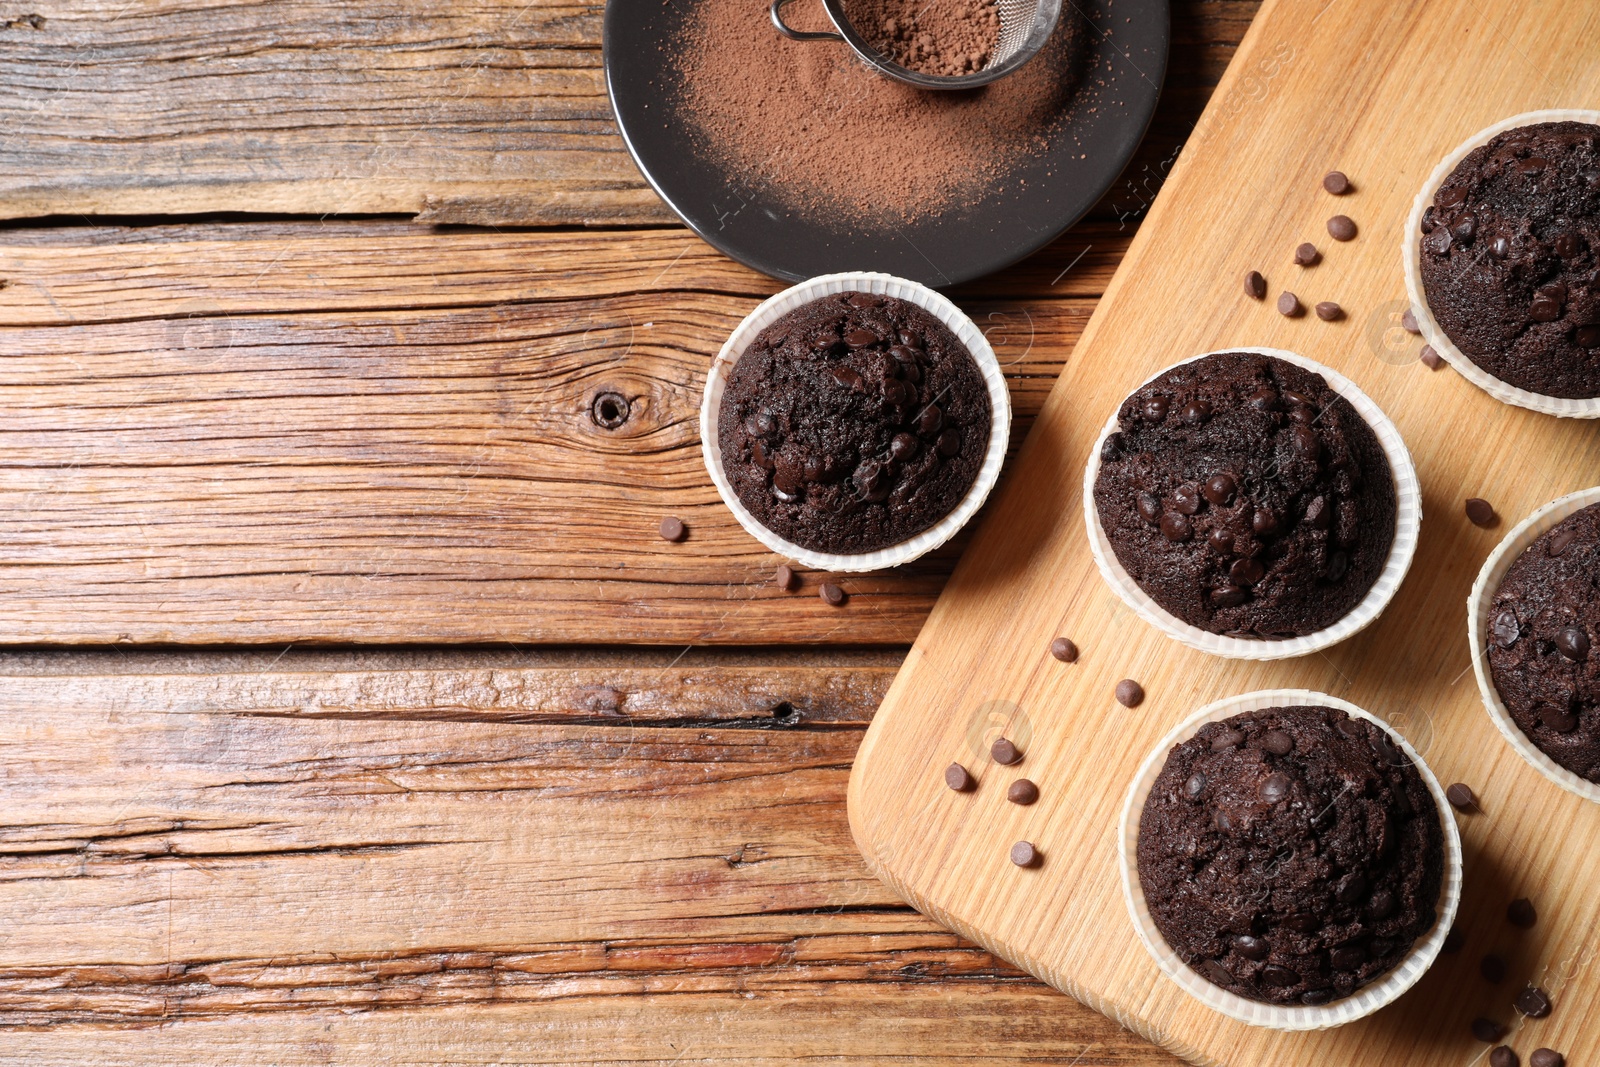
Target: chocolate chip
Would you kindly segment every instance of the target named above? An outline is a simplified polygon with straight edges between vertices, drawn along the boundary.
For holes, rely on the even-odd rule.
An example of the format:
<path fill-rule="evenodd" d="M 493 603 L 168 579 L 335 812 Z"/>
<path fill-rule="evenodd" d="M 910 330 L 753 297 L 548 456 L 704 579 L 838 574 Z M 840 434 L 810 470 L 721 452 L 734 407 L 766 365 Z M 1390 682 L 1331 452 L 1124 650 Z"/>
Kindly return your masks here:
<path fill-rule="evenodd" d="M 1260 976 L 1262 981 L 1269 985 L 1277 987 L 1288 987 L 1299 983 L 1302 979 L 1298 973 L 1286 967 L 1276 964 L 1269 964 L 1262 969 Z"/>
<path fill-rule="evenodd" d="M 1178 487 L 1174 492 L 1174 507 L 1181 514 L 1191 516 L 1199 512 L 1202 506 L 1202 496 L 1199 488 L 1191 484 L 1186 484 Z"/>
<path fill-rule="evenodd" d="M 1212 413 L 1212 407 L 1209 402 L 1202 399 L 1197 399 L 1187 404 L 1180 413 L 1181 420 L 1187 425 L 1197 425 L 1209 419 Z"/>
<path fill-rule="evenodd" d="M 1319 458 L 1321 451 L 1321 444 L 1316 432 L 1306 425 L 1295 426 L 1291 436 L 1291 444 L 1295 453 L 1303 459 L 1313 462 Z"/>
<path fill-rule="evenodd" d="M 1075 663 L 1079 656 L 1079 651 L 1074 642 L 1065 637 L 1057 637 L 1050 643 L 1050 654 L 1059 661 L 1066 663 Z"/>
<path fill-rule="evenodd" d="M 1279 519 L 1276 513 L 1268 508 L 1259 508 L 1254 511 L 1251 522 L 1252 531 L 1261 535 L 1269 534 L 1279 527 Z"/>
<path fill-rule="evenodd" d="M 1336 240 L 1343 242 L 1351 241 L 1357 235 L 1357 227 L 1353 220 L 1344 215 L 1336 215 L 1327 220 L 1327 229 L 1330 235 Z"/>
<path fill-rule="evenodd" d="M 851 367 L 844 364 L 837 364 L 827 369 L 830 376 L 840 385 L 857 392 L 864 391 L 864 380 L 860 374 Z"/>
<path fill-rule="evenodd" d="M 1423 345 L 1418 360 L 1431 370 L 1438 370 L 1443 366 L 1444 362 L 1437 352 L 1429 345 Z"/>
<path fill-rule="evenodd" d="M 1345 195 L 1351 191 L 1353 187 L 1346 175 L 1339 171 L 1335 170 L 1327 173 L 1322 180 L 1323 187 L 1328 193 L 1338 196 Z"/>
<path fill-rule="evenodd" d="M 1488 1043 L 1496 1042 L 1505 1035 L 1506 1029 L 1502 1024 L 1485 1017 L 1478 1017 L 1471 1022 L 1470 1027 L 1471 1032 L 1476 1039 Z"/>
<path fill-rule="evenodd" d="M 1136 510 L 1145 521 L 1152 524 L 1158 524 L 1161 516 L 1159 499 L 1148 493 L 1140 493 L 1136 499 Z"/>
<path fill-rule="evenodd" d="M 660 537 L 668 542 L 682 542 L 687 535 L 687 528 L 681 520 L 675 517 L 668 517 L 661 520 L 658 528 Z"/>
<path fill-rule="evenodd" d="M 1368 902 L 1367 913 L 1371 918 L 1382 919 L 1393 913 L 1398 903 L 1394 893 L 1386 889 L 1381 889 L 1372 895 Z"/>
<path fill-rule="evenodd" d="M 1168 511 L 1161 516 L 1160 523 L 1160 529 L 1163 535 L 1170 541 L 1177 543 L 1187 541 L 1192 535 L 1192 525 L 1187 517 L 1175 511 Z"/>
<path fill-rule="evenodd" d="M 1302 994 L 1300 999 L 1303 1004 L 1310 1006 L 1318 1006 L 1326 1004 L 1335 998 L 1335 990 L 1328 988 L 1309 990 Z"/>
<path fill-rule="evenodd" d="M 1519 898 L 1512 901 L 1507 908 L 1507 920 L 1513 925 L 1523 929 L 1530 929 L 1537 923 L 1537 911 L 1531 900 L 1527 898 Z"/>
<path fill-rule="evenodd" d="M 1355 970 L 1368 960 L 1368 953 L 1362 945 L 1345 945 L 1333 948 L 1329 954 L 1329 962 L 1333 968 L 1341 970 Z"/>
<path fill-rule="evenodd" d="M 1009 785 L 1006 796 L 1009 801 L 1016 804 L 1025 806 L 1033 804 L 1038 798 L 1039 790 L 1035 783 L 1027 779 L 1019 779 Z"/>
<path fill-rule="evenodd" d="M 1200 488 L 1202 495 L 1210 502 L 1217 505 L 1225 505 L 1231 502 L 1237 487 L 1233 478 L 1227 474 L 1219 474 L 1213 476 L 1205 481 Z"/>
<path fill-rule="evenodd" d="M 1335 722 L 1335 729 L 1343 736 L 1352 740 L 1364 739 L 1368 735 L 1364 722 L 1357 719 L 1347 717 L 1339 719 Z"/>
<path fill-rule="evenodd" d="M 1311 913 L 1297 913 L 1289 916 L 1283 921 L 1283 925 L 1298 932 L 1308 934 L 1314 933 L 1321 929 L 1323 925 L 1322 919 Z"/>
<path fill-rule="evenodd" d="M 1115 432 L 1107 436 L 1101 447 L 1101 462 L 1111 462 L 1121 457 L 1124 452 L 1126 443 L 1125 435 L 1120 432 Z"/>
<path fill-rule="evenodd" d="M 819 588 L 819 596 L 829 605 L 835 607 L 843 606 L 847 599 L 847 595 L 841 587 L 833 583 L 823 582 Z"/>
<path fill-rule="evenodd" d="M 1207 978 L 1215 984 L 1225 986 L 1235 984 L 1235 978 L 1218 960 L 1208 959 L 1201 963 L 1201 969 Z"/>
<path fill-rule="evenodd" d="M 943 422 L 942 410 L 936 405 L 930 403 L 918 413 L 916 420 L 917 429 L 921 432 L 930 434 L 940 429 Z"/>
<path fill-rule="evenodd" d="M 1466 516 L 1474 525 L 1485 528 L 1493 525 L 1497 517 L 1493 507 L 1488 501 L 1481 498 L 1468 498 L 1465 502 L 1464 508 Z"/>
<path fill-rule="evenodd" d="M 1241 586 L 1252 586 L 1262 580 L 1266 573 L 1263 565 L 1257 560 L 1253 558 L 1241 558 L 1233 563 L 1229 569 L 1229 577 L 1232 582 Z"/>
<path fill-rule="evenodd" d="M 1576 729 L 1579 721 L 1577 717 L 1565 709 L 1549 705 L 1540 705 L 1535 710 L 1542 724 L 1553 731 L 1564 734 L 1569 733 Z"/>
<path fill-rule="evenodd" d="M 1285 731 L 1273 730 L 1264 734 L 1261 740 L 1261 749 L 1275 756 L 1285 756 L 1293 750 L 1294 744 L 1292 736 Z"/>
<path fill-rule="evenodd" d="M 1491 984 L 1498 984 L 1505 979 L 1507 971 L 1507 964 L 1499 957 L 1492 954 L 1486 954 L 1480 961 L 1480 975 Z"/>
<path fill-rule="evenodd" d="M 1236 585 L 1224 584 L 1210 591 L 1208 597 L 1213 606 L 1220 608 L 1229 608 L 1238 606 L 1246 602 L 1249 598 L 1248 591 Z"/>
<path fill-rule="evenodd" d="M 1467 784 L 1457 782 L 1450 785 L 1446 790 L 1446 797 L 1451 806 L 1464 813 L 1470 813 L 1478 810 L 1478 801 L 1473 791 Z"/>
<path fill-rule="evenodd" d="M 1258 961 L 1266 959 L 1270 954 L 1270 944 L 1262 938 L 1246 934 L 1236 936 L 1233 940 L 1233 947 L 1237 953 L 1247 959 Z"/>
<path fill-rule="evenodd" d="M 1477 226 L 1476 218 L 1469 213 L 1464 213 L 1452 222 L 1450 229 L 1453 239 L 1458 243 L 1464 245 L 1470 245 L 1475 235 Z"/>
<path fill-rule="evenodd" d="M 1553 1008 L 1552 1002 L 1548 994 L 1541 988 L 1529 984 L 1517 997 L 1514 1006 L 1520 1013 L 1532 1018 L 1544 1018 L 1550 1015 Z"/>
<path fill-rule="evenodd" d="M 1588 657 L 1591 646 L 1590 638 L 1585 630 L 1578 626 L 1568 626 L 1558 630 L 1553 639 L 1553 643 L 1562 657 L 1572 662 L 1584 662 Z"/>
<path fill-rule="evenodd" d="M 1210 751 L 1215 752 L 1221 752 L 1236 747 L 1245 740 L 1245 735 L 1240 731 L 1233 729 L 1226 729 L 1213 737 L 1210 743 Z"/>
<path fill-rule="evenodd" d="M 1203 772 L 1196 772 L 1186 780 L 1184 788 L 1185 795 L 1191 800 L 1198 800 L 1203 793 L 1208 778 Z"/>
<path fill-rule="evenodd" d="M 1533 298 L 1529 307 L 1529 317 L 1531 321 L 1543 323 L 1552 322 L 1561 317 L 1562 309 L 1561 303 L 1552 296 L 1545 293 L 1538 293 Z"/>
<path fill-rule="evenodd" d="M 1304 313 L 1304 309 L 1296 295 L 1290 291 L 1285 291 L 1278 297 L 1276 306 L 1279 313 L 1287 317 L 1298 317 Z"/>
<path fill-rule="evenodd" d="M 1117 701 L 1126 707 L 1131 708 L 1138 706 L 1144 699 L 1144 691 L 1138 683 L 1131 679 L 1123 679 L 1116 684 L 1115 691 L 1115 697 Z"/>
<path fill-rule="evenodd" d="M 1311 526 L 1317 529 L 1326 529 L 1331 525 L 1333 509 L 1329 505 L 1327 498 L 1319 494 L 1311 500 L 1307 506 L 1305 514 L 1305 521 Z"/>
<path fill-rule="evenodd" d="M 992 743 L 990 753 L 992 758 L 996 763 L 1006 766 L 1014 765 L 1021 761 L 1022 753 L 1011 740 L 1001 737 Z"/>
<path fill-rule="evenodd" d="M 1366 895 L 1369 883 L 1365 875 L 1357 871 L 1346 873 L 1336 885 L 1335 896 L 1340 903 L 1353 904 L 1363 899 Z"/>
<path fill-rule="evenodd" d="M 1574 259 L 1582 253 L 1584 246 L 1582 239 L 1576 234 L 1569 231 L 1557 235 L 1552 242 L 1552 246 L 1557 255 L 1564 259 Z"/>
<path fill-rule="evenodd" d="M 1574 335 L 1574 340 L 1579 346 L 1590 349 L 1600 348 L 1600 325 L 1587 325 L 1576 328 Z"/>
<path fill-rule="evenodd" d="M 1556 530 L 1551 536 L 1546 548 L 1547 554 L 1552 557 L 1559 557 L 1579 534 L 1575 527 L 1567 527 Z"/>
<path fill-rule="evenodd" d="M 959 454 L 962 445 L 960 433 L 955 428 L 949 428 L 940 433 L 936 442 L 936 447 L 939 455 L 945 458 L 951 458 Z"/>
<path fill-rule="evenodd" d="M 1341 306 L 1335 302 L 1329 301 L 1323 301 L 1315 305 L 1314 310 L 1317 317 L 1321 320 L 1327 322 L 1337 321 L 1344 317 L 1344 312 Z"/>
<path fill-rule="evenodd" d="M 1495 644 L 1502 648 L 1511 648 L 1520 637 L 1520 625 L 1513 611 L 1507 609 L 1496 615 L 1491 624 L 1491 633 Z"/>
<path fill-rule="evenodd" d="M 1169 401 L 1164 397 L 1157 396 L 1146 399 L 1141 409 L 1141 415 L 1145 421 L 1158 422 L 1164 418 L 1169 408 Z"/>
<path fill-rule="evenodd" d="M 1040 854 L 1033 844 L 1024 840 L 1016 842 L 1011 848 L 1009 855 L 1012 863 L 1020 867 L 1029 868 L 1037 866 L 1040 861 Z"/>
<path fill-rule="evenodd" d="M 953 763 L 945 770 L 944 777 L 947 787 L 958 792 L 969 792 L 975 787 L 975 780 L 967 770 L 960 763 Z"/>
<path fill-rule="evenodd" d="M 1314 265 L 1320 261 L 1321 255 L 1315 245 L 1309 242 L 1304 242 L 1295 249 L 1294 261 L 1297 265 L 1310 266 Z"/>
<path fill-rule="evenodd" d="M 797 583 L 797 577 L 793 569 L 786 565 L 779 565 L 775 573 L 773 581 L 776 586 L 785 591 L 792 591 Z"/>
<path fill-rule="evenodd" d="M 1512 246 L 1509 238 L 1504 235 L 1497 235 L 1489 242 L 1489 252 L 1492 257 L 1498 260 L 1504 260 L 1509 256 Z"/>
<path fill-rule="evenodd" d="M 861 348 L 875 343 L 880 340 L 875 333 L 864 328 L 857 327 L 851 329 L 844 334 L 844 342 L 852 348 Z"/>
<path fill-rule="evenodd" d="M 1421 331 L 1414 312 L 1412 309 L 1408 308 L 1402 315 L 1401 324 L 1404 330 L 1409 333 L 1416 335 L 1420 335 Z"/>
<path fill-rule="evenodd" d="M 1530 1067 L 1565 1067 L 1565 1060 L 1562 1054 L 1552 1049 L 1546 1047 L 1542 1047 L 1535 1050 L 1530 1055 L 1529 1061 Z"/>
<path fill-rule="evenodd" d="M 1256 300 L 1263 300 L 1267 291 L 1267 285 L 1265 277 L 1257 271 L 1251 269 L 1244 277 L 1244 288 L 1247 295 Z"/>
<path fill-rule="evenodd" d="M 1448 228 L 1441 226 L 1430 232 L 1423 242 L 1425 250 L 1435 256 L 1442 257 L 1448 253 L 1452 243 L 1452 237 Z"/>
<path fill-rule="evenodd" d="M 1291 785 L 1291 781 L 1288 776 L 1280 773 L 1274 773 L 1263 780 L 1260 785 L 1258 791 L 1260 798 L 1267 803 L 1272 804 L 1283 800 L 1288 794 Z"/>
<path fill-rule="evenodd" d="M 1435 202 L 1436 206 L 1442 209 L 1452 209 L 1464 203 L 1467 198 L 1467 189 L 1463 186 L 1456 186 L 1441 191 L 1436 195 Z"/>
<path fill-rule="evenodd" d="M 1488 1058 L 1490 1067 L 1519 1067 L 1519 1057 L 1509 1046 L 1501 1044 L 1492 1049 Z"/>
<path fill-rule="evenodd" d="M 1269 387 L 1262 387 L 1251 394 L 1247 399 L 1250 406 L 1257 411 L 1266 412 L 1273 412 L 1281 410 L 1282 404 L 1278 393 Z"/>

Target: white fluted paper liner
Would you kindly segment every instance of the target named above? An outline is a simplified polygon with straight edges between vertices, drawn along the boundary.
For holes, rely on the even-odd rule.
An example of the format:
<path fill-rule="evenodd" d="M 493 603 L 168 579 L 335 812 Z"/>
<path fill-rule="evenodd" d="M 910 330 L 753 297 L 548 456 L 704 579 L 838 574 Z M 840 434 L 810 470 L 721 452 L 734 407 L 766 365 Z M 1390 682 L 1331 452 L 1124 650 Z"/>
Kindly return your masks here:
<path fill-rule="evenodd" d="M 1600 398 L 1580 399 L 1553 397 L 1512 386 L 1487 372 L 1457 348 L 1439 326 L 1428 307 L 1420 273 L 1421 219 L 1439 187 L 1469 153 L 1505 131 L 1516 127 L 1547 122 L 1573 121 L 1600 125 L 1600 110 L 1552 109 L 1524 113 L 1500 121 L 1475 134 L 1440 161 L 1416 195 L 1403 235 L 1402 258 L 1406 286 L 1412 310 L 1425 341 L 1463 377 L 1502 402 L 1561 417 L 1578 418 L 1600 418 Z"/>
<path fill-rule="evenodd" d="M 1191 715 L 1159 742 L 1139 768 L 1123 806 L 1119 839 L 1123 894 L 1136 932 L 1164 975 L 1201 1003 L 1239 1022 L 1279 1030 L 1319 1030 L 1344 1025 L 1381 1009 L 1411 988 L 1434 962 L 1456 917 L 1462 883 L 1463 861 L 1459 831 L 1437 778 L 1410 744 L 1385 722 L 1360 707 L 1324 693 L 1297 689 L 1261 690 L 1213 702 Z M 1197 733 L 1203 725 L 1249 711 L 1273 707 L 1310 705 L 1336 708 L 1383 727 L 1405 757 L 1416 766 L 1432 797 L 1443 833 L 1445 867 L 1435 925 L 1414 944 L 1409 954 L 1380 980 L 1363 987 L 1350 996 L 1321 1006 L 1283 1006 L 1258 1002 L 1224 990 L 1194 971 L 1167 945 L 1145 903 L 1137 874 L 1137 840 L 1145 801 L 1173 748 Z"/>
<path fill-rule="evenodd" d="M 1524 759 L 1556 784 L 1591 801 L 1600 802 L 1600 786 L 1562 767 L 1536 746 L 1515 722 L 1494 687 L 1487 658 L 1487 636 L 1493 599 L 1509 568 L 1538 537 L 1575 512 L 1600 502 L 1600 486 L 1568 494 L 1541 507 L 1511 530 L 1485 561 L 1470 592 L 1468 603 L 1468 626 L 1469 646 L 1482 701 L 1489 716 L 1505 739 Z"/>
<path fill-rule="evenodd" d="M 877 272 L 844 272 L 815 277 L 776 294 L 757 306 L 736 328 L 721 349 L 709 373 L 700 411 L 700 432 L 704 462 L 721 497 L 742 527 L 770 550 L 807 567 L 834 572 L 859 573 L 891 568 L 911 561 L 944 544 L 962 528 L 984 502 L 997 481 L 1005 457 L 1011 422 L 1009 393 L 994 351 L 978 327 L 950 299 L 916 282 Z M 986 385 L 991 405 L 991 428 L 984 459 L 975 480 L 957 507 L 933 526 L 898 544 L 867 553 L 841 554 L 820 552 L 796 545 L 764 526 L 740 501 L 724 471 L 718 437 L 718 419 L 728 373 L 749 344 L 765 328 L 786 313 L 819 298 L 844 291 L 861 291 L 899 298 L 923 308 L 949 328 L 971 353 Z"/>
<path fill-rule="evenodd" d="M 1373 429 L 1393 471 L 1397 497 L 1396 532 L 1384 568 L 1361 601 L 1335 624 L 1311 634 L 1285 639 L 1246 638 L 1214 634 L 1181 620 L 1159 605 L 1123 568 L 1101 525 L 1093 495 L 1104 440 L 1119 428 L 1115 411 L 1095 441 L 1084 475 L 1084 513 L 1093 557 L 1104 580 L 1135 613 L 1169 637 L 1189 647 L 1224 658 L 1266 661 L 1306 655 L 1334 645 L 1365 628 L 1380 615 L 1399 587 L 1414 557 L 1420 529 L 1422 496 L 1414 465 L 1397 428 L 1371 399 L 1343 375 L 1296 353 L 1267 347 L 1236 346 L 1182 360 L 1173 367 L 1221 353 L 1242 352 L 1273 356 L 1320 375 L 1334 391 L 1345 397 Z M 1167 367 L 1148 377 L 1139 387 L 1172 369 Z"/>

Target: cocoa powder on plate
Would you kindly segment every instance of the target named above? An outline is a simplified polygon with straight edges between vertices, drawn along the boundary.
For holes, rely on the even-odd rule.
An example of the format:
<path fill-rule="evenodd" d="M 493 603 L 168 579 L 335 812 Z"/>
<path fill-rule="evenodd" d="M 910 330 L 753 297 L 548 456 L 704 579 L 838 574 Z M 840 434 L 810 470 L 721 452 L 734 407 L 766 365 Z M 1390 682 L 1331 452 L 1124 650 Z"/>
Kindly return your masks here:
<path fill-rule="evenodd" d="M 694 0 L 680 32 L 664 44 L 677 77 L 678 110 L 696 149 L 715 162 L 745 199 L 849 226 L 891 225 L 948 212 L 1007 187 L 1019 165 L 1044 154 L 1068 132 L 1079 86 L 1083 41 L 1080 20 L 1068 12 L 1041 53 L 1011 75 L 978 89 L 955 91 L 922 90 L 874 73 L 841 41 L 795 41 L 777 34 L 760 0 Z M 800 0 L 784 12 L 789 24 L 804 31 L 833 28 L 817 0 Z"/>
<path fill-rule="evenodd" d="M 877 52 L 910 69 L 929 75 L 950 77 L 976 73 L 985 67 L 999 40 L 1000 20 L 996 0 L 844 0 L 844 11 L 853 26 Z"/>

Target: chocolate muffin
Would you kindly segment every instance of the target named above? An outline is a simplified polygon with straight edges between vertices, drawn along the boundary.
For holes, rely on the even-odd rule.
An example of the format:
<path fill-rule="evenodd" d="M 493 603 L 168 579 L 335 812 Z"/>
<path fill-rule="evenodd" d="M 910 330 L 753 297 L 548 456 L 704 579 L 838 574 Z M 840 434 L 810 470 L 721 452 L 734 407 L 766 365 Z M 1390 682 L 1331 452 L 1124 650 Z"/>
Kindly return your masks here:
<path fill-rule="evenodd" d="M 1589 781 L 1600 783 L 1600 654 L 1590 654 L 1600 634 L 1600 507 L 1599 503 L 1572 514 L 1533 541 L 1512 564 L 1494 595 L 1489 611 L 1488 660 L 1492 682 L 1515 723 L 1539 749 L 1559 765 Z"/>
<path fill-rule="evenodd" d="M 1325 706 L 1267 708 L 1208 725 L 1172 750 L 1144 805 L 1137 846 L 1138 879 L 1156 926 L 1175 953 L 1210 982 L 1241 996 L 1270 1003 L 1319 1005 L 1348 995 L 1397 966 L 1435 922 L 1445 865 L 1443 833 L 1436 803 L 1417 769 L 1377 725 Z"/>
<path fill-rule="evenodd" d="M 1321 376 L 1275 357 L 1238 352 L 1213 355 L 1176 366 L 1128 396 L 1118 411 L 1118 429 L 1105 440 L 1093 493 L 1099 520 L 1119 562 L 1140 587 L 1169 613 L 1207 632 L 1253 638 L 1281 638 L 1309 634 L 1331 626 L 1359 603 L 1383 570 L 1395 535 L 1398 502 L 1392 469 L 1373 429 Z"/>
<path fill-rule="evenodd" d="M 733 366 L 720 407 L 718 441 L 725 470 L 739 499 L 762 524 L 798 546 L 831 553 L 862 553 L 898 544 L 937 523 L 960 503 L 976 478 L 989 444 L 991 411 L 987 387 L 972 354 L 944 324 L 919 306 L 897 298 L 858 292 L 846 292 L 821 298 L 789 312 L 761 332 Z"/>
<path fill-rule="evenodd" d="M 1468 154 L 1441 185 L 1421 219 L 1420 275 L 1430 312 L 1457 349 L 1488 373 L 1512 386 L 1556 398 L 1600 397 L 1600 150 L 1600 126 L 1568 121 L 1534 124 L 1505 131 Z"/>

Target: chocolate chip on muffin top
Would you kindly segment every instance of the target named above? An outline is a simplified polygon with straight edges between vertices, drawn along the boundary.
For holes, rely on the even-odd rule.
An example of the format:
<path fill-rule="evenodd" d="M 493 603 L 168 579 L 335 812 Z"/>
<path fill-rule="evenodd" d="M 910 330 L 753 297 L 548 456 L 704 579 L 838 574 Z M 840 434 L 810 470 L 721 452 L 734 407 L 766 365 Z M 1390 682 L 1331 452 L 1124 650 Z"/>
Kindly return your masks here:
<path fill-rule="evenodd" d="M 1187 964 L 1215 984 L 1249 999 L 1281 1004 L 1322 1004 L 1350 994 L 1395 967 L 1434 923 L 1444 873 L 1444 843 L 1438 808 L 1420 773 L 1381 727 L 1337 709 L 1317 706 L 1272 707 L 1208 724 L 1172 750 L 1144 803 L 1138 834 L 1137 867 L 1141 890 L 1161 936 Z"/>
<path fill-rule="evenodd" d="M 1168 612 L 1207 632 L 1265 638 L 1310 634 L 1331 625 L 1357 605 L 1383 571 L 1395 533 L 1397 498 L 1391 467 L 1372 427 L 1321 376 L 1273 356 L 1235 352 L 1212 355 L 1176 366 L 1135 391 L 1119 408 L 1117 429 L 1104 443 L 1093 493 L 1098 517 L 1119 562 L 1140 587 Z"/>
<path fill-rule="evenodd" d="M 1593 645 L 1600 637 L 1600 507 L 1598 503 L 1572 514 L 1533 541 L 1511 565 L 1492 600 L 1488 615 L 1488 660 L 1493 684 L 1515 723 L 1536 746 L 1559 765 L 1592 782 L 1600 783 L 1600 652 Z"/>
<path fill-rule="evenodd" d="M 972 354 L 942 322 L 914 303 L 877 294 L 846 292 L 817 299 L 784 315 L 761 332 L 732 367 L 720 407 L 718 434 L 724 469 L 739 499 L 762 524 L 800 547 L 835 553 L 862 553 L 898 544 L 935 524 L 959 504 L 977 477 L 990 441 L 991 411 L 987 387 Z"/>
<path fill-rule="evenodd" d="M 1442 330 L 1463 354 L 1491 375 L 1513 386 L 1556 398 L 1600 397 L 1600 126 L 1568 121 L 1521 126 L 1500 134 L 1468 154 L 1440 186 L 1421 220 L 1420 272 L 1428 307 Z"/>

